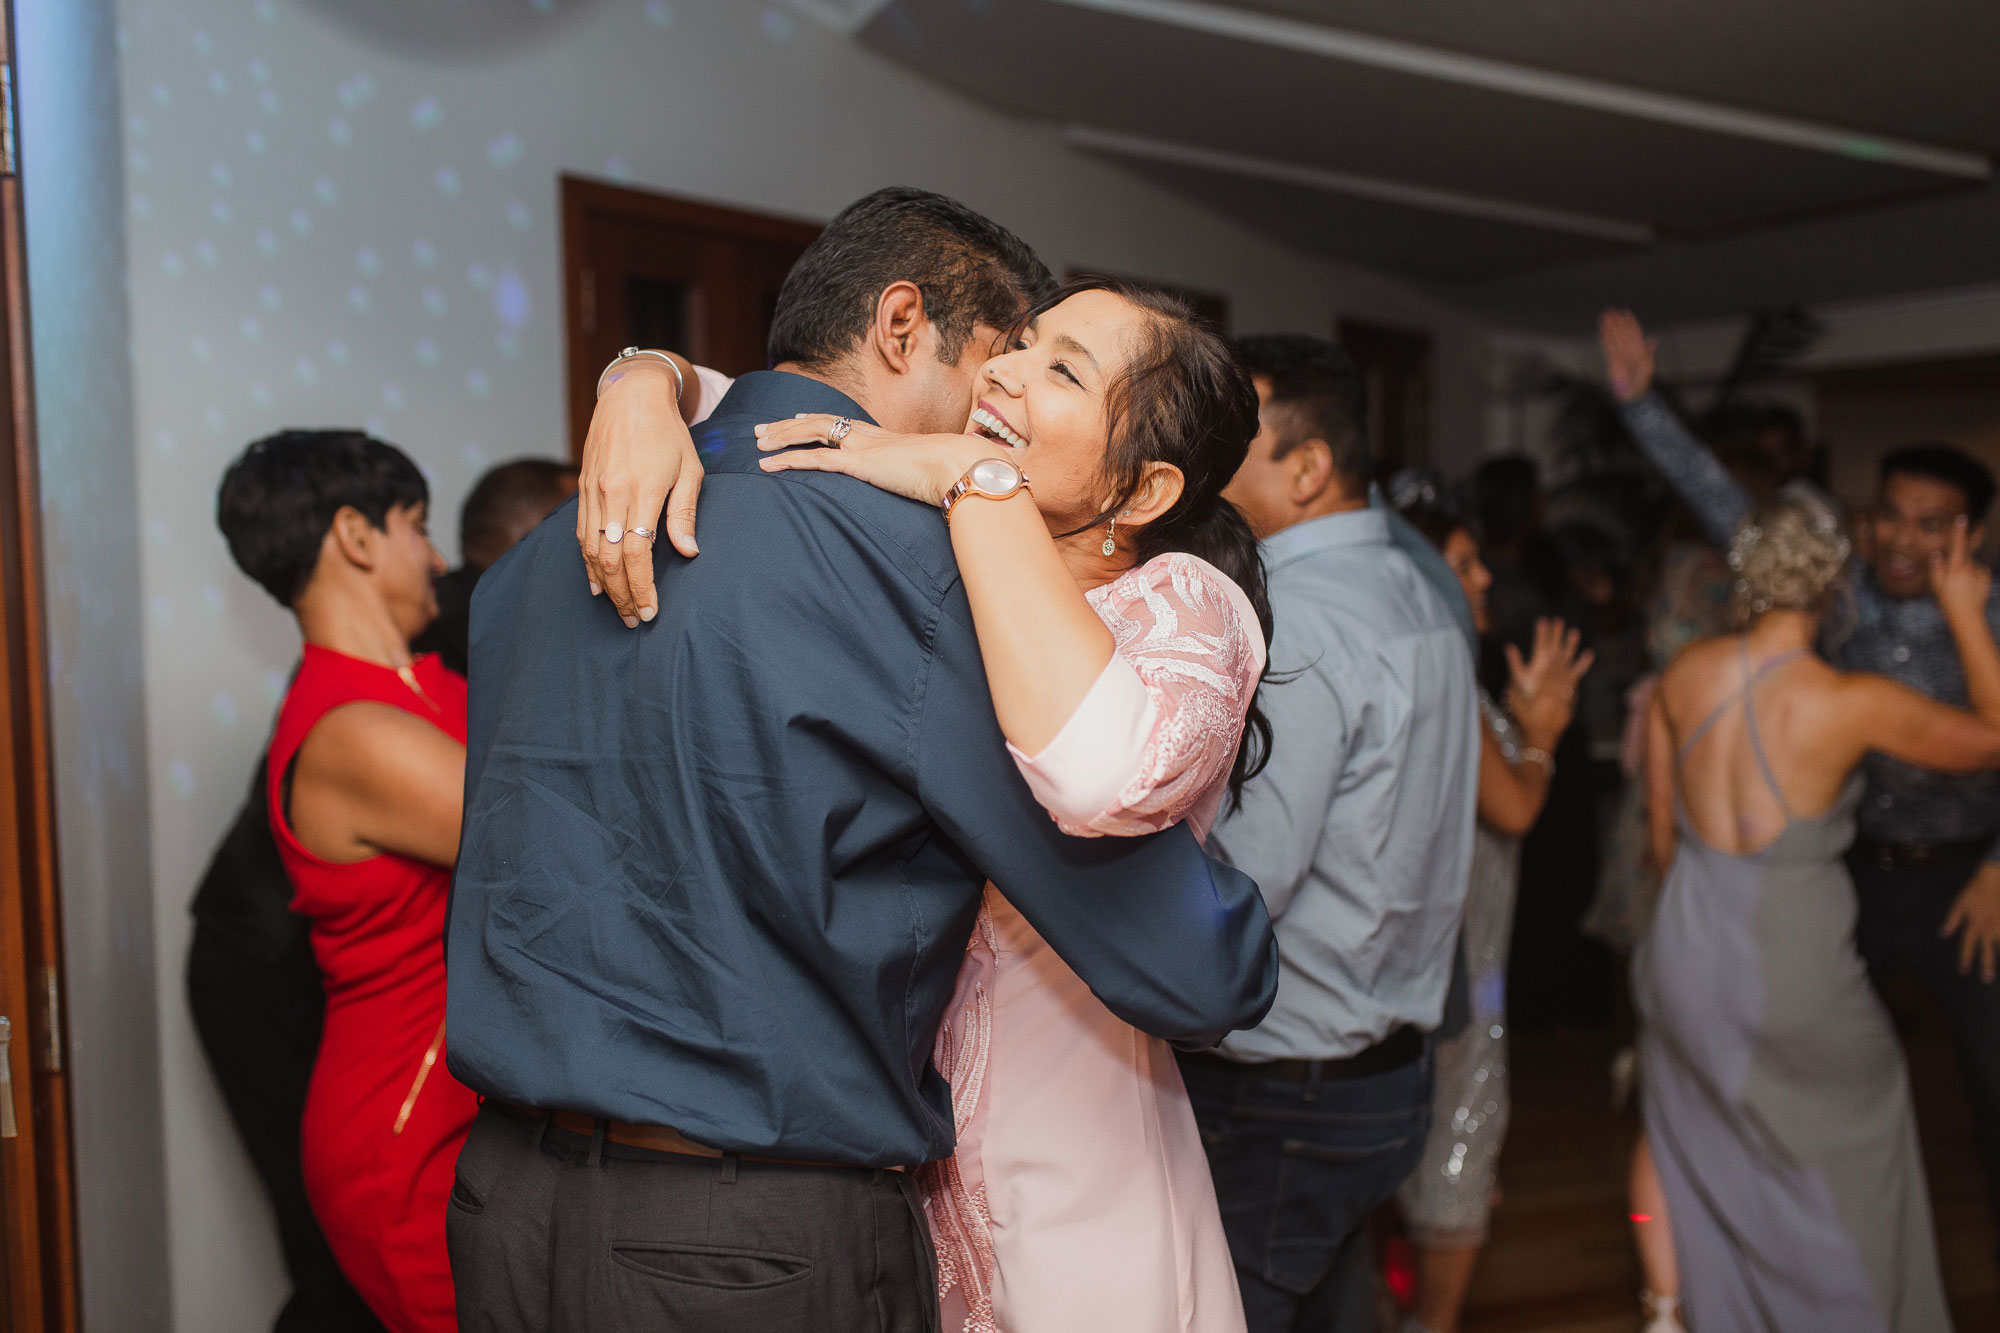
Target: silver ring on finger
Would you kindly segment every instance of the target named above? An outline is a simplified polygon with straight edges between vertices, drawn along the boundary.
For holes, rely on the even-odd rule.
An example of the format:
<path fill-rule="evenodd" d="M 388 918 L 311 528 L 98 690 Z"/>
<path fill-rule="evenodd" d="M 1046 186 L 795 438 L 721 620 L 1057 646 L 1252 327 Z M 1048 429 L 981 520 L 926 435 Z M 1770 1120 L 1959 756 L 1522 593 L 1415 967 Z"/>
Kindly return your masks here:
<path fill-rule="evenodd" d="M 621 541 L 625 531 L 621 523 L 614 521 L 599 530 L 608 544 L 617 544 Z"/>
<path fill-rule="evenodd" d="M 833 446 L 838 447 L 851 432 L 854 424 L 850 419 L 843 417 L 838 417 L 828 429 L 828 443 Z"/>
<path fill-rule="evenodd" d="M 650 540 L 656 536 L 655 530 L 642 526 L 635 526 L 627 530 L 629 535 Z"/>

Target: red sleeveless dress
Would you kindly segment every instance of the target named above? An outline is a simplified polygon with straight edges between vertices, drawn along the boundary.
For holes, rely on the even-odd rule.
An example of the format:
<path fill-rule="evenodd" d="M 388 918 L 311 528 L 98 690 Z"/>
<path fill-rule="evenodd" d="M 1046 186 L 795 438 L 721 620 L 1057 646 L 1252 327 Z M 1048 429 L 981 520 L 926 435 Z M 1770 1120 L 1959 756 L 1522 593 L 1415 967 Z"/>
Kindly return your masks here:
<path fill-rule="evenodd" d="M 386 852 L 349 864 L 328 861 L 309 852 L 292 833 L 282 799 L 284 777 L 308 733 L 331 709 L 363 700 L 395 707 L 429 721 L 462 744 L 466 738 L 467 684 L 431 654 L 417 660 L 410 671 L 418 690 L 392 669 L 309 644 L 278 718 L 269 763 L 271 824 L 295 892 L 293 909 L 312 919 L 311 942 L 328 991 L 324 1033 L 308 1092 L 301 1133 L 303 1173 L 308 1196 L 344 1274 L 392 1333 L 445 1333 L 456 1328 L 454 1294 L 445 1242 L 445 1217 L 455 1161 L 477 1109 L 475 1095 L 447 1073 L 442 1055 L 446 993 L 443 942 L 451 870 Z"/>

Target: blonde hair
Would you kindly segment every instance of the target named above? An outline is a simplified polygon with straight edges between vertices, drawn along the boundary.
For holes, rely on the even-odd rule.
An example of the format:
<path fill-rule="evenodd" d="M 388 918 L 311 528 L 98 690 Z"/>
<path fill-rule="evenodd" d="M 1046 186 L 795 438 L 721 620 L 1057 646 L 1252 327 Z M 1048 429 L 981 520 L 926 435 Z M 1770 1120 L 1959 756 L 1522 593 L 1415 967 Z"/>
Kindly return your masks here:
<path fill-rule="evenodd" d="M 1818 613 L 1824 611 L 1843 578 L 1852 548 L 1839 517 L 1825 501 L 1806 493 L 1790 492 L 1760 506 L 1738 530 L 1729 548 L 1728 563 L 1736 575 L 1733 610 L 1739 627 L 1776 608 Z"/>

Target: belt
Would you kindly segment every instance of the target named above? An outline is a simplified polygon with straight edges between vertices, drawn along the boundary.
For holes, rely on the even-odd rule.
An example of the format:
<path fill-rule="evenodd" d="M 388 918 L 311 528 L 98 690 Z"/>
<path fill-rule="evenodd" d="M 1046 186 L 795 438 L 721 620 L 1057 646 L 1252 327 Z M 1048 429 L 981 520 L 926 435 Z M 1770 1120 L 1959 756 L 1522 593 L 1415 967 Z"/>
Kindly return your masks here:
<path fill-rule="evenodd" d="M 1995 844 L 1992 838 L 1933 843 L 1887 842 L 1857 837 L 1849 854 L 1859 861 L 1886 870 L 1926 866 L 1966 864 L 1983 860 Z"/>
<path fill-rule="evenodd" d="M 1181 1063 L 1208 1071 L 1302 1083 L 1347 1080 L 1368 1077 L 1403 1068 L 1419 1059 L 1426 1049 L 1426 1035 L 1419 1029 L 1408 1025 L 1397 1028 L 1376 1044 L 1350 1056 L 1320 1060 L 1290 1059 L 1265 1062 L 1239 1061 L 1207 1051 L 1179 1053 Z"/>
<path fill-rule="evenodd" d="M 671 1127 L 614 1121 L 570 1111 L 542 1111 L 491 1098 L 489 1103 L 520 1119 L 535 1123 L 543 1123 L 579 1137 L 594 1139 L 600 1136 L 607 1142 L 656 1152 L 714 1159 L 732 1156 L 741 1161 L 782 1166 L 865 1170 L 876 1169 L 849 1163 L 787 1158 L 746 1153 L 733 1154 L 693 1140 Z M 887 1168 L 902 1171 L 903 1167 Z"/>

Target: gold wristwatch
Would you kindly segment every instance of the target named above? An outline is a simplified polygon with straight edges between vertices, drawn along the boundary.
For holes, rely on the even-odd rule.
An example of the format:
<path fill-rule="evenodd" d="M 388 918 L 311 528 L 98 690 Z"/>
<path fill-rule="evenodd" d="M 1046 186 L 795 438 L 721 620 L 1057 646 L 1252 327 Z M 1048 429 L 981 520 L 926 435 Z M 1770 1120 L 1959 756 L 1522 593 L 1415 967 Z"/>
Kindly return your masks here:
<path fill-rule="evenodd" d="M 942 509 L 948 521 L 955 504 L 967 494 L 997 500 L 1008 498 L 1029 487 L 1028 480 L 1017 465 L 1002 458 L 987 458 L 974 463 L 961 478 L 948 489 L 942 501 Z"/>

